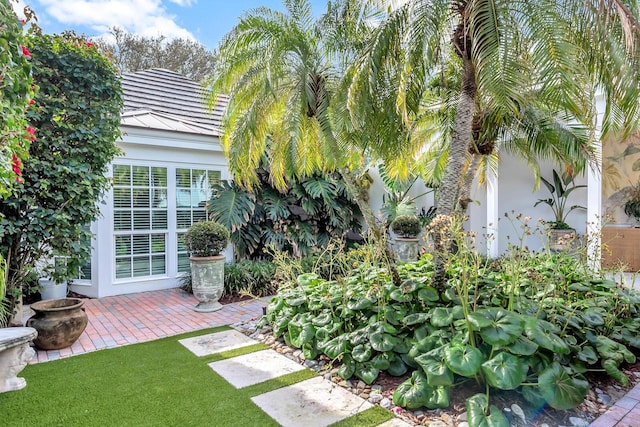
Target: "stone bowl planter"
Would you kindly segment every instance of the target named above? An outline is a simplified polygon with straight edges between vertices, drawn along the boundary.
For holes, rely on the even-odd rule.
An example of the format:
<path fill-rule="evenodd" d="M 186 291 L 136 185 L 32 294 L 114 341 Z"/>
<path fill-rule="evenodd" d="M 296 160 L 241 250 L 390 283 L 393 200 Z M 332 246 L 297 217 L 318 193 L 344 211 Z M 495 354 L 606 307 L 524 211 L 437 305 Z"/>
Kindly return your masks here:
<path fill-rule="evenodd" d="M 62 349 L 71 346 L 80 336 L 87 326 L 88 318 L 83 307 L 84 302 L 80 299 L 76 298 L 63 298 L 53 300 L 41 301 L 31 304 L 31 309 L 35 311 L 35 315 L 27 320 L 26 325 L 37 330 L 39 336 L 34 340 L 34 344 L 41 349 L 48 350 Z"/>
<path fill-rule="evenodd" d="M 34 356 L 36 352 L 29 346 L 29 342 L 37 336 L 37 332 L 34 328 L 18 327 L 13 328 L 4 328 L 0 329 L 0 393 L 9 391 L 20 390 L 26 386 L 26 380 L 17 376 Z"/>

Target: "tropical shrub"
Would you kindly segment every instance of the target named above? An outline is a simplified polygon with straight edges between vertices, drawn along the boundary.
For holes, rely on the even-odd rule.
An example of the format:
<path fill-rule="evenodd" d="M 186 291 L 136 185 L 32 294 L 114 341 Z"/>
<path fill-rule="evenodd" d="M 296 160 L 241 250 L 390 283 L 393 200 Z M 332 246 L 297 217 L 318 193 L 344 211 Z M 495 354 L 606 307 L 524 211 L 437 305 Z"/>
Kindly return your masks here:
<path fill-rule="evenodd" d="M 276 265 L 269 261 L 242 261 L 240 262 L 225 265 L 225 295 L 249 295 L 258 297 L 267 296 L 275 294 L 277 290 L 277 286 L 274 280 L 275 275 Z"/>
<path fill-rule="evenodd" d="M 550 193 L 550 197 L 545 199 L 540 199 L 534 204 L 534 208 L 540 204 L 545 204 L 549 206 L 553 213 L 554 217 L 553 221 L 549 221 L 548 224 L 551 229 L 560 229 L 564 230 L 572 228 L 566 222 L 568 214 L 577 209 L 586 209 L 582 206 L 578 205 L 567 206 L 568 197 L 575 189 L 586 188 L 586 185 L 576 185 L 574 182 L 575 174 L 566 171 L 561 177 L 554 168 L 553 173 L 553 183 L 541 176 L 541 181 Z"/>
<path fill-rule="evenodd" d="M 349 276 L 336 280 L 326 280 L 315 274 L 301 274 L 294 285 L 281 289 L 268 306 L 266 319 L 273 327 L 274 334 L 293 346 L 302 349 L 308 359 L 323 354 L 340 364 L 338 374 L 344 378 L 356 377 L 371 384 L 382 370 L 398 376 L 411 371 L 411 377 L 397 388 L 394 395 L 394 403 L 410 408 L 423 407 L 436 408 L 449 406 L 449 393 L 461 376 L 486 385 L 488 393 L 472 396 L 467 402 L 470 425 L 509 426 L 500 411 L 487 412 L 491 390 L 517 390 L 527 400 L 537 405 L 547 403 L 555 409 L 569 409 L 582 402 L 588 390 L 588 383 L 583 374 L 591 370 L 604 370 L 623 385 L 629 381 L 619 368 L 621 364 L 636 361 L 631 348 L 640 349 L 640 320 L 637 316 L 640 305 L 640 293 L 591 274 L 585 264 L 564 253 L 529 253 L 513 247 L 513 252 L 498 260 L 489 260 L 472 251 L 467 242 L 471 238 L 461 231 L 461 220 L 450 225 L 457 242 L 458 251 L 446 257 L 447 289 L 440 294 L 431 284 L 434 268 L 431 254 L 424 255 L 418 262 L 398 265 L 402 286 L 395 286 L 384 268 L 373 266 L 356 267 Z"/>
<path fill-rule="evenodd" d="M 184 234 L 184 244 L 191 256 L 198 257 L 206 257 L 218 255 L 225 249 L 229 241 L 229 231 L 222 225 L 212 221 L 201 221 L 193 224 Z"/>
<path fill-rule="evenodd" d="M 70 33 L 62 35 L 30 35 L 26 47 L 31 54 L 32 73 L 39 90 L 35 97 L 35 103 L 28 111 L 28 121 L 33 126 L 36 139 L 31 142 L 28 158 L 24 160 L 21 183 L 16 183 L 13 194 L 0 204 L 0 251 L 5 255 L 8 265 L 7 292 L 19 291 L 22 281 L 39 259 L 52 259 L 54 255 L 68 256 L 66 268 L 48 272 L 58 281 L 79 276 L 80 267 L 90 254 L 89 242 L 91 235 L 86 226 L 100 213 L 98 203 L 111 182 L 106 174 L 106 168 L 118 152 L 115 142 L 120 134 L 121 89 L 118 75 L 111 63 L 97 51 L 95 45 Z"/>
<path fill-rule="evenodd" d="M 262 168 L 258 172 L 259 184 L 252 193 L 233 182 L 223 182 L 214 187 L 214 198 L 208 203 L 212 219 L 225 225 L 231 232 L 231 239 L 238 259 L 260 259 L 268 257 L 267 247 L 273 245 L 277 250 L 284 251 L 299 257 L 307 256 L 317 249 L 325 247 L 333 237 L 344 238 L 348 231 L 360 231 L 360 225 L 357 219 L 359 212 L 348 193 L 343 183 L 334 174 L 314 175 L 304 180 L 292 183 L 282 193 L 270 184 L 268 172 Z"/>

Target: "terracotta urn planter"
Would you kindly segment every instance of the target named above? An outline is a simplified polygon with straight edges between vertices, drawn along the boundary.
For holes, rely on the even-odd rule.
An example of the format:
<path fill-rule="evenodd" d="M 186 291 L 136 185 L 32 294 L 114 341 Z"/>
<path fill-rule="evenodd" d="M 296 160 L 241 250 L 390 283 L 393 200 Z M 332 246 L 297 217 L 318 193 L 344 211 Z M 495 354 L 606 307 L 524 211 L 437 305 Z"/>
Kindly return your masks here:
<path fill-rule="evenodd" d="M 27 321 L 26 325 L 37 330 L 38 334 L 37 338 L 34 340 L 34 344 L 41 349 L 48 350 L 62 349 L 71 346 L 80 336 L 87 326 L 88 319 L 83 307 L 84 302 L 80 299 L 76 298 L 63 298 L 53 300 L 41 301 L 31 304 L 31 308 L 36 314 Z"/>

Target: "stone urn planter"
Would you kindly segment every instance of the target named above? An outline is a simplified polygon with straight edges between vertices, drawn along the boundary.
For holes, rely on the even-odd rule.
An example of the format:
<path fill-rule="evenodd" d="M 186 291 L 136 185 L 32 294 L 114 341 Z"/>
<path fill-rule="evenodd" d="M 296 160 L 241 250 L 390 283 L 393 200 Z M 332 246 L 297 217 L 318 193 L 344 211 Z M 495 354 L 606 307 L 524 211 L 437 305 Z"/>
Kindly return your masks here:
<path fill-rule="evenodd" d="M 192 278 L 192 286 L 193 294 L 199 302 L 193 309 L 198 312 L 212 312 L 221 309 L 222 305 L 218 301 L 222 295 L 224 290 L 224 272 L 225 256 L 222 255 L 207 257 L 190 257 L 190 262 Z"/>
<path fill-rule="evenodd" d="M 224 272 L 225 256 L 220 254 L 228 244 L 229 238 L 229 232 L 223 225 L 210 221 L 202 221 L 194 224 L 184 235 L 184 243 L 191 256 L 190 260 L 192 287 L 193 294 L 199 301 L 194 310 L 198 312 L 211 312 L 221 309 L 222 305 L 218 301 L 224 292 Z"/>
<path fill-rule="evenodd" d="M 35 311 L 35 315 L 27 320 L 26 325 L 35 329 L 38 331 L 38 337 L 34 340 L 34 344 L 41 349 L 48 350 L 62 349 L 71 346 L 80 336 L 87 326 L 88 318 L 83 307 L 84 302 L 80 299 L 76 298 L 64 298 L 52 300 L 42 301 L 31 304 L 31 309 Z"/>
<path fill-rule="evenodd" d="M 416 236 L 421 232 L 421 227 L 419 219 L 414 215 L 398 215 L 392 222 L 390 226 L 392 230 L 397 236 L 394 241 L 394 250 L 397 260 L 401 262 L 410 262 L 418 260 L 419 250 L 419 240 Z"/>
<path fill-rule="evenodd" d="M 9 391 L 20 390 L 26 386 L 26 380 L 17 376 L 34 356 L 36 352 L 29 346 L 29 342 L 37 336 L 37 331 L 32 328 L 20 327 L 0 328 L 0 393 Z"/>
<path fill-rule="evenodd" d="M 570 250 L 573 246 L 576 236 L 576 231 L 573 229 L 551 229 L 548 231 L 549 235 L 549 247 L 552 252 L 557 252 Z"/>
<path fill-rule="evenodd" d="M 406 238 L 396 237 L 394 242 L 395 244 L 395 253 L 398 261 L 403 262 L 409 262 L 418 260 L 419 250 L 419 239 L 415 238 Z"/>

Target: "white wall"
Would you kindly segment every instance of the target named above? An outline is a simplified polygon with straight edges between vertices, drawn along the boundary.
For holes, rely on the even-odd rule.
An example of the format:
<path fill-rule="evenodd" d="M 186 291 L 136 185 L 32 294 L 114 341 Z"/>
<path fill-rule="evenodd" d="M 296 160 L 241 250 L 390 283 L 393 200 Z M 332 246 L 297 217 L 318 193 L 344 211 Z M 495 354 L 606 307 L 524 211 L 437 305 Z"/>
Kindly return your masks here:
<path fill-rule="evenodd" d="M 500 254 L 506 251 L 509 242 L 517 243 L 522 231 L 516 223 L 515 229 L 503 214 L 507 213 L 512 216 L 519 214 L 531 217 L 530 225 L 535 228 L 539 224 L 539 220 L 552 221 L 554 217 L 550 207 L 546 204 L 534 205 L 538 200 L 551 196 L 542 182 L 538 190 L 534 190 L 534 177 L 532 172 L 523 160 L 510 155 L 502 155 L 499 171 L 498 187 L 499 191 L 499 204 L 498 212 L 500 216 L 498 245 Z M 587 214 L 586 210 L 581 209 L 572 211 L 567 218 L 567 223 L 576 230 L 578 234 L 584 234 L 586 230 L 586 222 Z M 587 188 L 574 190 L 569 197 L 567 206 L 578 205 L 587 207 Z M 541 175 L 552 182 L 552 171 L 554 167 L 560 174 L 563 167 L 547 163 L 541 165 Z M 526 239 L 526 245 L 532 250 L 539 250 L 543 244 L 540 235 L 536 234 Z M 584 174 L 575 178 L 575 183 L 579 185 L 586 184 L 587 178 Z"/>
<path fill-rule="evenodd" d="M 167 167 L 172 168 L 178 167 L 195 169 L 199 168 L 217 170 L 221 171 L 221 180 L 229 179 L 229 173 L 226 161 L 216 138 L 212 136 L 179 133 L 132 127 L 123 127 L 123 136 L 118 145 L 124 153 L 113 162 L 120 164 L 130 164 Z M 92 257 L 92 281 L 78 281 L 71 286 L 71 290 L 92 297 L 100 297 L 164 289 L 176 287 L 181 274 L 177 272 L 175 249 L 177 245 L 175 233 L 168 232 L 166 244 L 166 255 L 167 275 L 126 279 L 116 279 L 115 272 L 113 222 L 113 205 L 112 194 L 110 191 L 101 207 L 101 217 L 91 226 L 94 234 Z M 173 197 L 171 188 L 175 188 L 175 174 L 168 173 L 169 198 Z M 175 210 L 168 209 L 168 224 L 176 224 Z M 229 247 L 225 253 L 229 260 L 233 259 L 233 255 Z"/>

